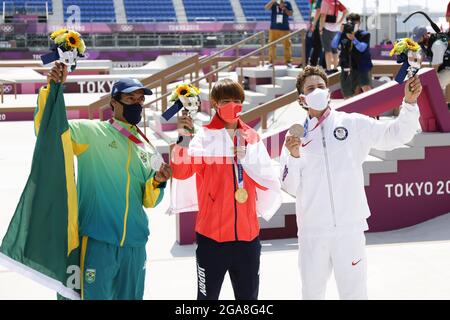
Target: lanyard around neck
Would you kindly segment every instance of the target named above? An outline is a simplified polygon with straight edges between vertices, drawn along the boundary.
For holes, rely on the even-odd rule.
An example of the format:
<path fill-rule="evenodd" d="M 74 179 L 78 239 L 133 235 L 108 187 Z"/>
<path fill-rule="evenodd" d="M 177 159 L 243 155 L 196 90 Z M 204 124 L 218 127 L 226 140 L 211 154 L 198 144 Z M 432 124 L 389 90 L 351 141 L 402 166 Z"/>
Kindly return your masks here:
<path fill-rule="evenodd" d="M 122 127 L 119 123 L 112 118 L 108 121 L 116 130 L 124 136 L 126 137 L 137 145 L 143 148 L 145 147 L 143 142 L 140 140 L 134 135 L 126 129 Z M 136 126 L 137 131 L 138 133 L 148 144 L 154 148 L 153 146 L 148 139 L 140 129 Z"/>
<path fill-rule="evenodd" d="M 233 166 L 235 171 L 236 178 L 238 183 L 238 188 L 241 189 L 243 188 L 243 171 L 244 173 L 243 167 L 237 155 L 234 158 L 234 162 Z M 235 133 L 236 141 L 236 148 L 239 148 L 241 144 L 241 136 L 238 128 Z"/>
<path fill-rule="evenodd" d="M 312 130 L 308 130 L 309 125 L 309 121 L 308 116 L 305 122 L 304 129 L 304 137 L 306 137 L 309 132 L 311 132 L 321 125 L 326 118 L 330 115 L 332 109 L 328 108 L 327 109 L 322 115 L 319 119 L 317 123 Z"/>

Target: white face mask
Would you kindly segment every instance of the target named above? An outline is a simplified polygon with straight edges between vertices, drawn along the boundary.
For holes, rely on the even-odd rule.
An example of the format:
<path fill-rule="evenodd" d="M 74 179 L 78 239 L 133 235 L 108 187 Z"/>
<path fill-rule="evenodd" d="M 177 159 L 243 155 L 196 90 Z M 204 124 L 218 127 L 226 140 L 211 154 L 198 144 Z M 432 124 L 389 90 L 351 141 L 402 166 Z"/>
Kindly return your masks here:
<path fill-rule="evenodd" d="M 315 90 L 305 96 L 305 100 L 308 108 L 311 108 L 315 110 L 321 111 L 325 110 L 328 106 L 329 102 L 329 89 L 324 89 L 316 88 Z"/>

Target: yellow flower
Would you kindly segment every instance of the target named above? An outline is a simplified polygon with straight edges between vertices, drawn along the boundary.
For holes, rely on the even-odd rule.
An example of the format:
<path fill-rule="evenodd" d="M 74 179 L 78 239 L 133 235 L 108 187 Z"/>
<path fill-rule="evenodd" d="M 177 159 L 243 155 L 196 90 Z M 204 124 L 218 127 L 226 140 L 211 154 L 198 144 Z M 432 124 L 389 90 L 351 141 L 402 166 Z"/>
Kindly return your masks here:
<path fill-rule="evenodd" d="M 80 45 L 78 49 L 78 50 L 80 54 L 84 54 L 86 49 L 85 43 L 83 39 L 80 39 Z"/>
<path fill-rule="evenodd" d="M 394 44 L 394 48 L 390 51 L 390 56 L 394 55 L 399 55 L 403 53 L 405 53 L 409 50 L 416 51 L 420 49 L 420 45 L 411 39 L 409 38 L 405 38 L 399 41 L 398 41 Z"/>
<path fill-rule="evenodd" d="M 71 31 L 67 34 L 66 43 L 67 47 L 70 48 L 77 48 L 77 50 L 80 46 L 81 41 L 80 40 L 80 34 L 76 32 L 72 31 Z"/>
<path fill-rule="evenodd" d="M 200 94 L 200 90 L 196 87 L 193 85 L 189 85 L 193 90 L 197 96 L 198 95 Z"/>
<path fill-rule="evenodd" d="M 405 41 L 409 50 L 416 51 L 420 49 L 420 45 L 416 42 L 409 38 L 406 38 Z"/>
<path fill-rule="evenodd" d="M 184 96 L 188 97 L 190 92 L 189 87 L 189 86 L 184 84 L 177 87 L 176 92 L 178 96 Z"/>
<path fill-rule="evenodd" d="M 61 34 L 55 38 L 54 41 L 56 44 L 61 45 L 65 44 L 66 40 L 66 34 Z"/>
<path fill-rule="evenodd" d="M 399 46 L 397 41 L 394 45 L 394 46 L 390 52 L 389 55 L 391 56 L 400 54 L 399 53 Z"/>
<path fill-rule="evenodd" d="M 68 32 L 68 30 L 64 28 L 63 28 L 61 29 L 60 29 L 54 32 L 50 35 L 50 38 L 53 40 L 59 36 L 63 34 Z"/>

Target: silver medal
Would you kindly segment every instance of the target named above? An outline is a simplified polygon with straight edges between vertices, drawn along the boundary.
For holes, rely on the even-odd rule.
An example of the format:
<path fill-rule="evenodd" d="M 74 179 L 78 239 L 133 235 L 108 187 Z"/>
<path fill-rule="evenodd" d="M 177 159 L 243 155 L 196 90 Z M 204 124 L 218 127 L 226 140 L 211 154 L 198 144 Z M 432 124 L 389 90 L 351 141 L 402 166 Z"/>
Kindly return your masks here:
<path fill-rule="evenodd" d="M 304 134 L 304 127 L 299 124 L 295 124 L 291 126 L 289 130 L 289 134 L 293 136 L 301 138 Z"/>
<path fill-rule="evenodd" d="M 164 161 L 163 157 L 158 153 L 156 153 L 152 155 L 150 159 L 150 164 L 151 168 L 155 171 L 159 171 L 161 167 L 164 162 Z"/>

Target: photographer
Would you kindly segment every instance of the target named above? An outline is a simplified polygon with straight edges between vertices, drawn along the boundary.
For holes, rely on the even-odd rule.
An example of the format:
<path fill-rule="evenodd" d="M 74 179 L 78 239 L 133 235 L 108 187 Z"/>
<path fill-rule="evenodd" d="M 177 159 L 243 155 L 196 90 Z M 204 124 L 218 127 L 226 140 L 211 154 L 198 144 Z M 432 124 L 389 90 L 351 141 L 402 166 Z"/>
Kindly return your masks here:
<path fill-rule="evenodd" d="M 293 15 L 293 11 L 291 3 L 289 1 L 279 0 L 270 0 L 265 6 L 265 10 L 271 10 L 271 24 L 269 32 L 269 43 L 277 40 L 290 33 L 289 24 L 289 17 Z M 285 63 L 288 68 L 292 68 L 291 61 L 292 57 L 291 40 L 287 39 L 283 41 L 284 47 L 284 55 Z M 270 47 L 269 52 L 269 64 L 267 67 L 272 67 L 276 59 L 276 45 Z"/>
<path fill-rule="evenodd" d="M 446 87 L 450 84 L 450 48 L 448 44 L 449 35 L 444 33 L 438 33 L 430 34 L 425 26 L 418 26 L 414 28 L 412 37 L 422 48 L 425 54 L 430 60 L 430 66 L 436 70 L 441 87 L 445 94 Z"/>
<path fill-rule="evenodd" d="M 372 77 L 371 70 L 373 66 L 370 51 L 370 33 L 360 29 L 360 15 L 353 13 L 347 17 L 347 22 L 341 26 L 341 31 L 337 33 L 332 42 L 332 47 L 336 48 L 340 47 L 340 65 L 342 70 L 340 78 L 342 91 L 345 99 L 363 91 L 364 93 L 372 88 Z"/>

